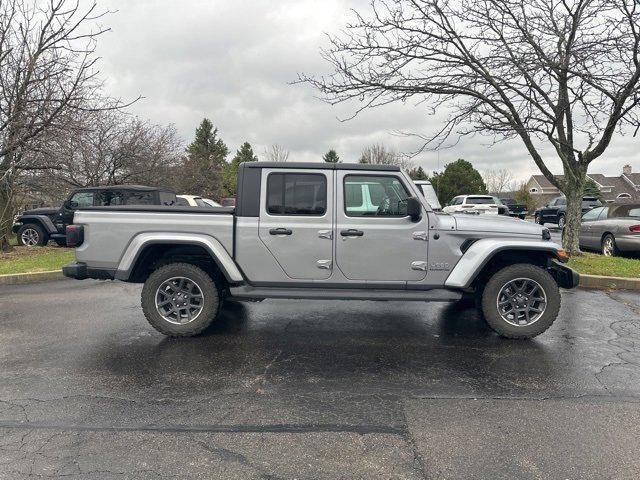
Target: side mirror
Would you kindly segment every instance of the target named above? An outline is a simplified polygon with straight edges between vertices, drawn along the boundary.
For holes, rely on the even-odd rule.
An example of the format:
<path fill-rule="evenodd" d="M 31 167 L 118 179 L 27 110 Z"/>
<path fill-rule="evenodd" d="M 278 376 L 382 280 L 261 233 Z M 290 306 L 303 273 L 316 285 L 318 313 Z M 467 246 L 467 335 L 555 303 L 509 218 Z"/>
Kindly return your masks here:
<path fill-rule="evenodd" d="M 418 222 L 421 218 L 422 208 L 421 204 L 417 198 L 413 197 L 409 197 L 407 200 L 407 213 L 410 217 L 412 222 Z"/>
<path fill-rule="evenodd" d="M 66 202 L 65 207 L 66 205 L 66 208 L 71 210 L 79 208 L 78 207 L 78 203 L 70 200 L 71 201 Z"/>

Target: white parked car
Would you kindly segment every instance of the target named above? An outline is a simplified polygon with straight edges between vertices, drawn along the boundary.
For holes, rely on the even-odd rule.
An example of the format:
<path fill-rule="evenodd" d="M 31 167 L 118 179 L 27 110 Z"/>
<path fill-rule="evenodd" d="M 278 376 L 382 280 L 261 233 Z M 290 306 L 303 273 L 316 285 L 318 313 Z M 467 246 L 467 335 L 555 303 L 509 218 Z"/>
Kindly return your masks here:
<path fill-rule="evenodd" d="M 205 207 L 219 207 L 222 206 L 213 200 L 193 195 L 177 195 L 177 205 L 182 206 Z"/>
<path fill-rule="evenodd" d="M 499 212 L 499 206 L 496 200 L 496 198 L 488 195 L 461 195 L 453 198 L 448 205 L 443 208 L 443 212 L 452 214 L 457 213 L 486 214 L 497 215 Z"/>
<path fill-rule="evenodd" d="M 440 204 L 436 194 L 435 190 L 430 181 L 422 180 L 413 181 L 418 187 L 429 204 L 434 211 L 438 211 L 442 210 L 441 204 Z"/>

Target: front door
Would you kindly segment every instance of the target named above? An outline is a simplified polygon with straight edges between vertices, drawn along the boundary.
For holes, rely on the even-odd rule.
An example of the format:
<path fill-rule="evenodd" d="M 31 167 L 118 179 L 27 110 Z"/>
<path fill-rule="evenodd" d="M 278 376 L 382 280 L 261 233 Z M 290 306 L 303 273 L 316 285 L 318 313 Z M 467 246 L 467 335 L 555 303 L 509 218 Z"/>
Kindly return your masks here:
<path fill-rule="evenodd" d="M 418 281 L 426 277 L 427 265 L 427 248 L 428 219 L 426 213 L 419 222 L 412 222 L 406 211 L 406 199 L 413 195 L 399 172 L 387 172 L 373 174 L 336 170 L 336 264 L 346 278 L 352 280 L 391 282 Z"/>
<path fill-rule="evenodd" d="M 259 235 L 260 239 L 288 277 L 292 279 L 309 280 L 324 280 L 331 276 L 333 265 L 333 179 L 334 172 L 330 170 L 265 169 L 262 173 L 262 185 L 266 185 L 261 203 L 262 207 L 259 220 Z"/>
<path fill-rule="evenodd" d="M 56 227 L 60 233 L 65 233 L 65 229 L 66 225 L 72 224 L 75 210 L 85 207 L 90 207 L 94 205 L 94 191 L 81 191 L 73 194 L 63 205 L 59 214 L 59 221 L 56 222 Z"/>

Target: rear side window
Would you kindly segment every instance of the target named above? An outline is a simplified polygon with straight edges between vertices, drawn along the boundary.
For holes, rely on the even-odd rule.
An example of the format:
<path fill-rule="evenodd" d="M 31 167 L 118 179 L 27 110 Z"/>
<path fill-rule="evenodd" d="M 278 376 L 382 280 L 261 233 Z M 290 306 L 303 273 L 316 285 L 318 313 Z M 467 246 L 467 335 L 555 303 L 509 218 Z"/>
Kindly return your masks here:
<path fill-rule="evenodd" d="M 267 185 L 267 212 L 272 215 L 324 215 L 326 211 L 327 199 L 327 184 L 325 175 L 319 174 L 284 173 L 271 173 L 268 178 Z"/>
<path fill-rule="evenodd" d="M 114 190 L 105 190 L 96 194 L 96 205 L 101 206 L 115 206 L 124 204 L 124 196 L 122 191 Z"/>
<path fill-rule="evenodd" d="M 177 197 L 176 200 L 176 205 L 181 206 L 189 206 L 189 204 L 187 200 L 185 198 Z"/>
<path fill-rule="evenodd" d="M 126 200 L 126 204 L 131 205 L 154 205 L 154 196 L 153 192 L 132 191 L 128 193 Z"/>

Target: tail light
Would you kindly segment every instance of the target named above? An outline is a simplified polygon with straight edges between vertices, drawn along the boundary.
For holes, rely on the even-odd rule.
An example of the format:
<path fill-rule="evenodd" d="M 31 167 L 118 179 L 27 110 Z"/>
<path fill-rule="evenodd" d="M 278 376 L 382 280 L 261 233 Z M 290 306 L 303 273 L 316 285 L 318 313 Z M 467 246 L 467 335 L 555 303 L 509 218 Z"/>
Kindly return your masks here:
<path fill-rule="evenodd" d="M 631 225 L 629 228 L 629 230 L 633 233 L 640 233 L 640 224 L 636 225 Z"/>
<path fill-rule="evenodd" d="M 66 242 L 67 246 L 72 247 L 78 247 L 83 243 L 84 239 L 84 230 L 82 225 L 68 225 L 66 228 Z"/>

